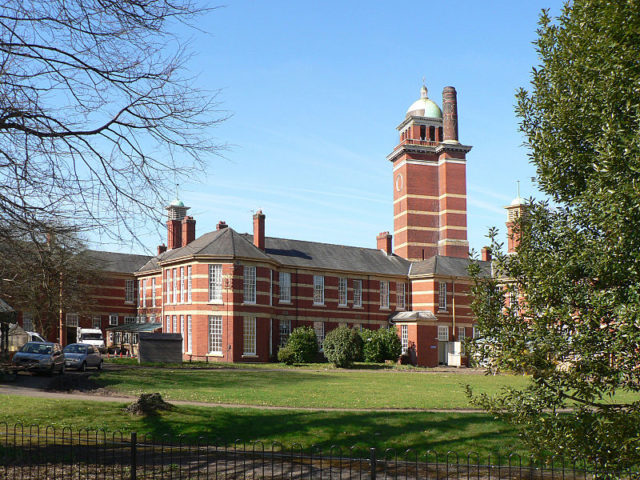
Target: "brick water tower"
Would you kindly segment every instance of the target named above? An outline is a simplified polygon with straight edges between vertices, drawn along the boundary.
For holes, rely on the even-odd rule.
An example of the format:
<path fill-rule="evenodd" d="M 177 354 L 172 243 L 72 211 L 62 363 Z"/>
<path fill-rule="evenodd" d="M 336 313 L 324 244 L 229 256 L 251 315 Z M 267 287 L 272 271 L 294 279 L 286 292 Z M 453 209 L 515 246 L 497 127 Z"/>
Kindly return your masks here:
<path fill-rule="evenodd" d="M 460 144 L 458 137 L 457 95 L 454 87 L 445 87 L 443 91 L 442 110 L 428 95 L 427 87 L 422 85 L 420 98 L 411 104 L 402 123 L 397 128 L 399 135 L 399 143 L 387 158 L 393 165 L 394 219 L 394 250 L 396 254 L 412 261 L 420 261 L 437 255 L 467 258 L 469 253 L 467 237 L 466 203 L 466 154 L 473 147 Z"/>

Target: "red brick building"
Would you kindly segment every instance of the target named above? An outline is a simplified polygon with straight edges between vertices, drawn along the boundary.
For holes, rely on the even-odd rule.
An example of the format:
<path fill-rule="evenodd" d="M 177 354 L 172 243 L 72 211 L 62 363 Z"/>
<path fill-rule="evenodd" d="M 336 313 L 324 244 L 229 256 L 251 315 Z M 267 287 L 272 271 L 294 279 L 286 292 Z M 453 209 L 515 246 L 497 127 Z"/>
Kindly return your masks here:
<path fill-rule="evenodd" d="M 270 361 L 293 329 L 303 325 L 312 326 L 320 339 L 339 325 L 377 329 L 396 324 L 404 349 L 416 364 L 430 366 L 441 364 L 459 365 L 467 363 L 460 342 L 473 334 L 474 321 L 470 310 L 466 208 L 466 154 L 472 149 L 458 141 L 456 90 L 452 87 L 443 88 L 443 113 L 423 85 L 420 98 L 410 106 L 398 128 L 400 141 L 387 158 L 391 163 L 394 210 L 394 235 L 384 232 L 378 235 L 376 248 L 353 247 L 266 236 L 268 228 L 263 212 L 255 213 L 253 233 L 243 235 L 221 221 L 215 231 L 196 237 L 196 220 L 187 214 L 188 207 L 176 199 L 167 208 L 167 246 L 160 246 L 156 257 L 133 256 L 125 268 L 112 267 L 111 281 L 104 285 L 97 297 L 95 322 L 104 328 L 116 322 L 160 323 L 164 332 L 182 334 L 184 358 L 223 362 Z M 483 251 L 482 267 L 488 269 L 488 255 Z"/>

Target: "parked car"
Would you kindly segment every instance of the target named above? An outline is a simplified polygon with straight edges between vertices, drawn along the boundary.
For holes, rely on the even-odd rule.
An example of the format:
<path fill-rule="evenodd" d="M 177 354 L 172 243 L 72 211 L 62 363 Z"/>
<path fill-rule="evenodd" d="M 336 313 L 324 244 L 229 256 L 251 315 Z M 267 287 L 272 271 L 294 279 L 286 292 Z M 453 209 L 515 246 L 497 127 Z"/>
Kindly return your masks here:
<path fill-rule="evenodd" d="M 97 346 L 77 343 L 67 345 L 64 349 L 65 363 L 66 367 L 84 371 L 89 367 L 94 367 L 101 371 L 103 364 L 103 359 Z"/>
<path fill-rule="evenodd" d="M 26 342 L 12 358 L 13 365 L 23 367 L 28 370 L 45 372 L 51 374 L 57 371 L 62 375 L 65 371 L 65 359 L 64 354 L 60 345 L 56 343 L 46 342 Z"/>

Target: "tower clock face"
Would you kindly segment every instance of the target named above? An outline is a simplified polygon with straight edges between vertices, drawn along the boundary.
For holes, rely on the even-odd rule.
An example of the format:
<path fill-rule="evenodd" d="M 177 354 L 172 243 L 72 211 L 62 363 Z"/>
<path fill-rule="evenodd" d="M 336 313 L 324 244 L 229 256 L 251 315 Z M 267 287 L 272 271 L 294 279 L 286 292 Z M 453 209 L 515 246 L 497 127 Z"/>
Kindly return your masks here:
<path fill-rule="evenodd" d="M 395 185 L 396 191 L 401 192 L 403 188 L 403 178 L 402 174 L 398 174 L 396 177 L 395 181 Z"/>

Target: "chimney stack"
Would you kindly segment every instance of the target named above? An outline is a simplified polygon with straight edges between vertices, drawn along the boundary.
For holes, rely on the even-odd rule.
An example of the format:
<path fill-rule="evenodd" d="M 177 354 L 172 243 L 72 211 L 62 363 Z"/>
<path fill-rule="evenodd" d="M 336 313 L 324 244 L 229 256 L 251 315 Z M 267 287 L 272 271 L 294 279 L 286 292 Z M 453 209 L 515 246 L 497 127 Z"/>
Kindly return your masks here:
<path fill-rule="evenodd" d="M 195 240 L 196 230 L 195 231 L 196 222 L 192 216 L 185 216 L 182 220 L 181 224 L 182 242 L 181 246 L 185 246 Z"/>
<path fill-rule="evenodd" d="M 225 221 L 221 221 L 223 220 L 219 221 L 216 227 L 217 232 L 218 231 L 223 229 L 228 228 L 228 226 Z"/>
<path fill-rule="evenodd" d="M 181 220 L 171 219 L 167 221 L 167 229 L 168 235 L 167 244 L 168 250 L 182 247 L 182 229 Z"/>
<path fill-rule="evenodd" d="M 160 245 L 158 245 L 157 250 L 157 254 L 158 256 L 167 251 L 167 246 L 164 244 Z"/>
<path fill-rule="evenodd" d="M 388 232 L 380 232 L 376 238 L 377 240 L 377 249 L 384 251 L 388 255 L 392 255 L 393 252 L 392 247 L 392 235 Z"/>
<path fill-rule="evenodd" d="M 253 234 L 254 238 L 253 242 L 256 247 L 262 250 L 266 249 L 265 248 L 265 216 L 262 211 L 263 210 L 258 210 L 253 216 Z"/>
<path fill-rule="evenodd" d="M 443 142 L 458 143 L 458 127 L 457 104 L 457 94 L 455 88 L 451 86 L 448 86 L 443 89 Z"/>
<path fill-rule="evenodd" d="M 485 247 L 487 246 L 483 247 L 481 251 L 481 255 L 482 261 L 489 262 L 492 260 L 491 249 L 490 247 Z"/>

